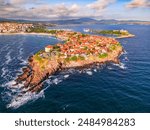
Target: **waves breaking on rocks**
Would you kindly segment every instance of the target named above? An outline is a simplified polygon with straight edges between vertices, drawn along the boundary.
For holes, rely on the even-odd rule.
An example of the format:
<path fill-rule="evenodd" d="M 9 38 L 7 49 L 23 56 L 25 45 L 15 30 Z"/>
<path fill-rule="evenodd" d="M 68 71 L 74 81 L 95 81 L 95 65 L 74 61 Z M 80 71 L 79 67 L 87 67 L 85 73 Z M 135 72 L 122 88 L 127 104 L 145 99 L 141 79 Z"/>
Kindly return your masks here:
<path fill-rule="evenodd" d="M 1 68 L 1 76 L 5 82 L 0 86 L 4 88 L 4 91 L 0 94 L 2 94 L 2 98 L 4 102 L 6 102 L 7 105 L 5 106 L 8 108 L 16 109 L 24 105 L 25 104 L 38 100 L 40 98 L 44 98 L 45 96 L 45 94 L 44 94 L 47 89 L 52 86 L 56 86 L 63 81 L 67 79 L 72 75 L 77 74 L 85 74 L 89 76 L 91 76 L 95 73 L 101 72 L 100 71 L 104 68 L 106 68 L 110 70 L 113 70 L 114 66 L 118 67 L 121 69 L 126 69 L 125 63 L 129 60 L 127 57 L 127 52 L 125 52 L 123 59 L 124 62 L 119 64 L 112 64 L 107 66 L 106 64 L 99 66 L 92 66 L 91 68 L 75 69 L 71 69 L 60 72 L 58 74 L 49 76 L 49 77 L 44 83 L 44 87 L 39 93 L 35 93 L 27 92 L 25 93 L 23 92 L 27 90 L 24 87 L 23 89 L 23 84 L 19 84 L 16 86 L 14 86 L 15 82 L 16 76 L 18 73 L 22 73 L 22 65 L 23 66 L 27 65 L 27 59 L 24 59 L 23 56 L 24 54 L 23 43 L 22 43 L 24 39 L 20 40 L 13 43 L 12 42 L 12 46 L 17 42 L 19 42 L 19 46 L 17 46 L 17 51 L 18 55 L 16 55 L 13 57 L 10 55 L 13 53 L 13 49 L 11 49 L 11 46 L 7 46 L 7 44 L 3 49 L 4 49 L 7 51 L 8 51 L 5 56 L 5 63 L 4 61 L 2 65 L 1 63 L 2 70 Z M 19 62 L 21 66 L 21 67 L 17 68 L 10 69 L 9 67 L 14 59 L 17 59 Z M 5 50 L 0 49 L 0 53 L 1 53 Z M 15 72 L 15 76 L 11 74 Z"/>
<path fill-rule="evenodd" d="M 45 87 L 38 93 L 34 93 L 28 92 L 24 93 L 24 91 L 26 91 L 26 89 L 21 87 L 23 87 L 23 84 L 20 84 L 16 86 L 12 86 L 15 84 L 14 79 L 16 78 L 13 78 L 13 80 L 2 85 L 5 89 L 3 93 L 2 92 L 3 97 L 2 95 L 3 100 L 7 103 L 7 106 L 5 107 L 9 108 L 16 109 L 27 103 L 35 101 L 40 98 L 44 98 L 45 97 L 44 93 L 47 89 L 53 85 L 54 86 L 56 86 L 63 81 L 69 78 L 71 75 L 76 74 L 85 74 L 91 76 L 95 73 L 100 72 L 104 67 L 110 70 L 111 69 L 113 69 L 113 65 L 112 66 L 102 65 L 102 66 L 91 68 L 85 68 L 81 70 L 75 69 L 71 69 L 63 71 L 55 75 L 50 76 L 44 83 L 46 85 L 44 85 Z M 116 66 L 122 69 L 126 69 L 125 65 L 122 62 L 121 65 L 114 64 Z M 112 68 L 110 68 L 111 66 Z M 20 71 L 19 69 L 18 71 Z"/>

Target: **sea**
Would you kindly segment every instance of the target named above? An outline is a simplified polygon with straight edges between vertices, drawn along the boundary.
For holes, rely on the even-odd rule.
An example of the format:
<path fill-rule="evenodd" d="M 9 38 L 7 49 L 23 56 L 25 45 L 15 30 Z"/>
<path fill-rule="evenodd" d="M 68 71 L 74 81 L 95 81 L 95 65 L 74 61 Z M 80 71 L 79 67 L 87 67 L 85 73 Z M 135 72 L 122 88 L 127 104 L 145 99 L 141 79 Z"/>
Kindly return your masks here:
<path fill-rule="evenodd" d="M 55 44 L 59 42 L 63 42 L 53 37 L 48 36 L 36 35 L 0 35 L 0 113 L 82 113 L 137 113 L 141 112 L 143 113 L 150 112 L 150 25 L 110 25 L 100 24 L 92 25 L 88 25 L 66 25 L 54 27 L 50 27 L 49 29 L 65 29 L 69 30 L 82 32 L 85 28 L 102 30 L 100 29 L 124 29 L 135 35 L 135 37 L 131 38 L 118 39 L 125 51 L 119 58 L 121 63 L 120 65 L 109 63 L 98 67 L 88 68 L 80 70 L 70 69 L 56 74 L 49 77 L 44 83 L 43 89 L 39 94 L 32 93 L 21 94 L 21 90 L 22 92 L 21 86 L 13 87 L 14 81 L 18 75 L 22 73 L 22 68 L 26 66 L 27 64 L 28 57 L 32 55 L 38 51 L 42 49 L 47 45 L 51 44 Z"/>

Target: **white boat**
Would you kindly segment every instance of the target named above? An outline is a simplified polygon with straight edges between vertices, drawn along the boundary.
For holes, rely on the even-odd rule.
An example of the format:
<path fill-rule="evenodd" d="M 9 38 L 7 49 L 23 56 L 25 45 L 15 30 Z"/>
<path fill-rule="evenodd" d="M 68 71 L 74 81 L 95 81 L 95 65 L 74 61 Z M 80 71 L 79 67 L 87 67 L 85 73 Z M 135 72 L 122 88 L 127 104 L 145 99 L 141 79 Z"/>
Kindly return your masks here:
<path fill-rule="evenodd" d="M 85 29 L 87 28 L 83 29 L 84 32 L 90 32 L 90 29 Z"/>

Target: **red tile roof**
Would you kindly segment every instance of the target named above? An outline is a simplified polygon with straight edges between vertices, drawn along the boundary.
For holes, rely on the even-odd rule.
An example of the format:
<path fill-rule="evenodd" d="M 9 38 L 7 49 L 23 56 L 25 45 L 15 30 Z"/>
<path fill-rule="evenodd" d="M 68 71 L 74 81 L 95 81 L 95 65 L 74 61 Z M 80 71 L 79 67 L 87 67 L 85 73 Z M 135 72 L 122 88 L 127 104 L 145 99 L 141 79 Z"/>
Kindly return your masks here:
<path fill-rule="evenodd" d="M 48 45 L 48 46 L 45 47 L 47 48 L 53 48 L 53 46 L 52 45 Z"/>

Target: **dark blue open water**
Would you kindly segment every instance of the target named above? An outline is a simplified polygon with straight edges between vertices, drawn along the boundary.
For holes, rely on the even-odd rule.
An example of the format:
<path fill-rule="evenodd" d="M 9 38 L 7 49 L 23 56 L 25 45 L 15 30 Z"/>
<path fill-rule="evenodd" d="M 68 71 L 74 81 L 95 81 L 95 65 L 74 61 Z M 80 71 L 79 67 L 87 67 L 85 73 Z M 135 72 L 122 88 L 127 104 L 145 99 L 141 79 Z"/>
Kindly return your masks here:
<path fill-rule="evenodd" d="M 54 44 L 58 42 L 58 40 L 47 36 L 21 35 L 11 35 L 13 36 L 0 35 L 0 112 L 150 112 L 150 26 L 140 25 L 82 25 L 78 26 L 74 26 L 58 27 L 61 28 L 72 29 L 76 31 L 81 31 L 85 28 L 102 29 L 126 29 L 137 36 L 133 38 L 121 39 L 119 40 L 127 52 L 120 57 L 122 64 L 121 66 L 114 65 L 112 64 L 104 66 L 101 68 L 90 69 L 86 69 L 81 72 L 76 70 L 71 70 L 52 76 L 46 81 L 44 86 L 44 90 L 37 95 L 29 93 L 20 98 L 16 98 L 20 91 L 19 88 L 12 88 L 13 81 L 20 72 L 21 74 L 21 68 L 27 64 L 26 62 L 28 57 L 44 47 L 49 44 Z"/>

